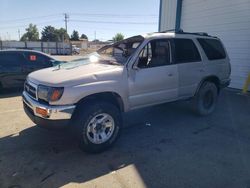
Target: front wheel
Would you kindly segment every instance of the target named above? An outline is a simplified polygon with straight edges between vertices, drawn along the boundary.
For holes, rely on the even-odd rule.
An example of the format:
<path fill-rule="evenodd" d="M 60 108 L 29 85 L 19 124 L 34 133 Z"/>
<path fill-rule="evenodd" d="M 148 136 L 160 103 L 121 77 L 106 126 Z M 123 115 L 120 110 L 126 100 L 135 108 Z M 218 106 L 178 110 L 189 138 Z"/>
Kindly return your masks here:
<path fill-rule="evenodd" d="M 213 112 L 215 108 L 217 100 L 218 92 L 217 88 L 215 84 L 211 82 L 204 82 L 201 86 L 199 90 L 194 99 L 194 103 L 196 110 L 196 112 L 200 115 L 207 115 Z"/>
<path fill-rule="evenodd" d="M 121 116 L 120 112 L 117 107 L 112 104 L 101 102 L 91 102 L 87 104 L 81 106 L 78 110 L 76 119 L 75 123 L 76 127 L 76 133 L 79 140 L 79 144 L 81 149 L 88 152 L 97 153 L 103 151 L 112 146 L 118 137 L 120 132 L 121 126 Z"/>

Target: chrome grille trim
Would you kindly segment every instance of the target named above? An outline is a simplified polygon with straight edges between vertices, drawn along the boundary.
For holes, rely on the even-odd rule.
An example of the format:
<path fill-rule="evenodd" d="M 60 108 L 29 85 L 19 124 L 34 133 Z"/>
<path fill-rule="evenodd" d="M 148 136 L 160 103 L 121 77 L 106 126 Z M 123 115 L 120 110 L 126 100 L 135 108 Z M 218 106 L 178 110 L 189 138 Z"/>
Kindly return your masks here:
<path fill-rule="evenodd" d="M 37 85 L 36 85 L 33 83 L 27 80 L 26 81 L 24 85 L 24 91 L 32 98 L 36 100 L 38 100 L 37 95 Z"/>

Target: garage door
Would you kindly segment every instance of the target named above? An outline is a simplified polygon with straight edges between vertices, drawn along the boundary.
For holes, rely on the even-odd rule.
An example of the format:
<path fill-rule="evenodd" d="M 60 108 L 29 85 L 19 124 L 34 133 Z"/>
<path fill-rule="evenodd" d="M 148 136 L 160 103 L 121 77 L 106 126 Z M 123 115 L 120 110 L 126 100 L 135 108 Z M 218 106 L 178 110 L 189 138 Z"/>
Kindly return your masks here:
<path fill-rule="evenodd" d="M 232 70 L 231 78 L 232 80 L 230 87 L 235 88 L 242 89 L 245 80 L 247 76 L 250 71 L 250 0 L 183 0 L 182 8 L 181 27 L 184 31 L 188 31 L 192 32 L 203 31 L 208 33 L 211 35 L 215 35 L 221 38 L 223 42 L 226 47 L 228 53 L 231 60 Z"/>

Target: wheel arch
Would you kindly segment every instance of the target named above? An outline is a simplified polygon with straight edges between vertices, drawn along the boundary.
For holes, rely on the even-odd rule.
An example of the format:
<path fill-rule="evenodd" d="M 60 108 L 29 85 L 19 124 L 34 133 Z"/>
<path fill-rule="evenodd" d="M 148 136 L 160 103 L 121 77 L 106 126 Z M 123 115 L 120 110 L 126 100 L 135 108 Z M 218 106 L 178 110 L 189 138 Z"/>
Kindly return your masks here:
<path fill-rule="evenodd" d="M 77 102 L 77 106 L 82 105 L 88 102 L 100 100 L 109 102 L 113 104 L 122 112 L 124 112 L 124 104 L 122 98 L 118 93 L 114 92 L 98 92 L 100 93 L 91 94 L 84 97 Z"/>
<path fill-rule="evenodd" d="M 197 88 L 195 94 L 197 94 L 201 87 L 203 83 L 207 81 L 207 82 L 211 82 L 215 84 L 217 88 L 218 94 L 220 91 L 220 80 L 217 76 L 213 75 L 209 75 L 211 76 L 206 76 L 206 77 L 202 79 Z"/>

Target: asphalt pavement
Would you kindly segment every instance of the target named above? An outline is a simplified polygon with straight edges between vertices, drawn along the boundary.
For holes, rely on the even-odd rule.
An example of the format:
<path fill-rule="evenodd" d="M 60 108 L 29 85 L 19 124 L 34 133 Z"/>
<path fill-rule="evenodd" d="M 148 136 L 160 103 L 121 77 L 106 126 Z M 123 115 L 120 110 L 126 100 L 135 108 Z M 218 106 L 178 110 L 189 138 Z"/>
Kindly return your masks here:
<path fill-rule="evenodd" d="M 173 187 L 208 188 L 250 188 L 250 97 L 242 95 L 236 90 L 225 89 L 220 95 L 216 110 L 213 114 L 205 117 L 200 117 L 194 114 L 190 102 L 184 101 L 159 105 L 130 112 L 124 115 L 124 127 L 120 138 L 113 148 L 100 154 L 88 154 L 81 151 L 74 139 L 66 131 L 49 131 L 38 127 L 31 122 L 23 111 L 20 92 L 5 93 L 0 96 L 0 187 L 22 188 L 35 187 L 105 187 L 155 187 L 169 188 Z"/>

